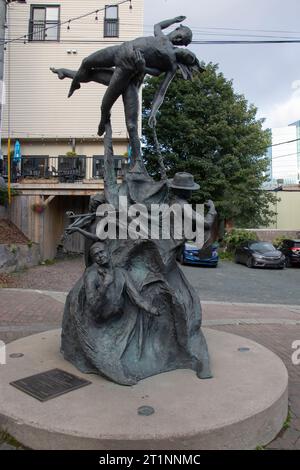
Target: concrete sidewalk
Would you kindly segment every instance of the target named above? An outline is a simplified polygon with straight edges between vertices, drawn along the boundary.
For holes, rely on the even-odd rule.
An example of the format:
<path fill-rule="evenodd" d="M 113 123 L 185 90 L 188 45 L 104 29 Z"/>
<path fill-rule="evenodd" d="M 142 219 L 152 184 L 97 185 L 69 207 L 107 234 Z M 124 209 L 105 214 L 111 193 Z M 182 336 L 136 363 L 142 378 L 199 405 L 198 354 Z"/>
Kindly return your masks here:
<path fill-rule="evenodd" d="M 270 449 L 300 449 L 300 366 L 293 365 L 291 357 L 293 353 L 292 344 L 295 340 L 300 340 L 300 307 L 291 305 L 277 305 L 202 301 L 203 317 L 203 325 L 249 338 L 265 346 L 277 354 L 284 362 L 289 372 L 289 390 L 291 417 L 289 425 L 276 440 L 266 447 Z M 0 289 L 0 341 L 9 342 L 18 338 L 39 332 L 60 327 L 66 294 L 63 292 L 19 289 Z M 5 449 L 0 444 L 0 449 Z"/>

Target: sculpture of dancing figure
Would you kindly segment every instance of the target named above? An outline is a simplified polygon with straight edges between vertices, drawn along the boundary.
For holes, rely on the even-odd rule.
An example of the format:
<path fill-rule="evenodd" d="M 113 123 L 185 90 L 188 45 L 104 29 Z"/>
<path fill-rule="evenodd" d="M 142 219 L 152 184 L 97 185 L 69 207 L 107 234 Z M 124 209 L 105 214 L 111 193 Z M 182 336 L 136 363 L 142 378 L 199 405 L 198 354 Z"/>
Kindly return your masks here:
<path fill-rule="evenodd" d="M 120 236 L 120 228 L 131 222 L 133 205 L 142 204 L 149 217 L 145 219 L 145 228 L 152 226 L 151 211 L 152 205 L 158 205 L 162 210 L 156 221 L 160 230 L 164 226 L 173 203 L 183 208 L 183 216 L 191 192 L 199 187 L 188 173 L 176 174 L 172 181 L 168 183 L 162 159 L 160 163 L 162 179 L 156 182 L 148 173 L 142 159 L 138 130 L 139 90 L 147 73 L 158 76 L 164 74 L 153 101 L 149 122 L 155 132 L 156 116 L 170 83 L 179 69 L 185 79 L 190 79 L 194 68 L 203 71 L 195 55 L 189 50 L 176 46 L 186 46 L 191 42 L 192 34 L 189 28 L 181 26 L 167 36 L 162 30 L 186 18 L 182 16 L 156 24 L 153 36 L 141 38 L 101 50 L 85 59 L 77 72 L 65 69 L 51 69 L 61 79 L 68 78 L 72 79 L 70 95 L 84 83 L 93 81 L 108 86 L 103 99 L 99 136 L 105 131 L 104 142 L 104 192 L 91 200 L 88 214 L 77 215 L 71 214 L 72 223 L 65 231 L 69 234 L 76 232 L 85 237 L 86 270 L 67 296 L 64 312 L 61 349 L 65 357 L 83 372 L 100 374 L 120 384 L 131 385 L 147 377 L 169 371 L 184 368 L 193 369 L 200 379 L 212 377 L 207 344 L 201 328 L 202 316 L 199 295 L 191 286 L 176 262 L 176 256 L 187 239 L 183 230 L 178 239 L 171 229 L 168 237 L 159 236 L 152 238 Z M 121 185 L 117 180 L 113 163 L 113 143 L 110 115 L 113 104 L 121 94 L 124 102 L 125 116 L 132 152 L 132 168 L 126 174 Z M 114 213 L 115 236 L 103 237 L 106 243 L 100 242 L 106 220 L 101 211 L 96 211 L 100 205 L 104 211 Z M 206 242 L 216 215 L 213 203 L 209 202 L 209 210 L 205 217 L 199 215 L 206 231 L 205 236 Z M 197 212 L 186 210 L 191 216 L 193 224 L 199 222 Z M 155 138 L 159 156 L 159 142 Z M 124 197 L 127 203 L 123 205 Z"/>
<path fill-rule="evenodd" d="M 196 57 L 191 51 L 174 46 L 186 46 L 192 41 L 192 31 L 187 27 L 181 25 L 169 34 L 164 36 L 163 29 L 184 20 L 184 15 L 172 19 L 164 21 L 154 26 L 154 36 L 138 38 L 132 41 L 125 42 L 121 45 L 104 48 L 85 58 L 77 72 L 66 69 L 50 69 L 61 78 L 73 78 L 69 94 L 70 97 L 80 87 L 80 83 L 86 83 L 92 81 L 106 85 L 107 89 L 102 101 L 101 110 L 101 119 L 98 130 L 98 135 L 101 136 L 105 130 L 105 125 L 109 122 L 112 107 L 119 96 L 123 95 L 126 124 L 132 148 L 132 158 L 133 164 L 141 155 L 140 142 L 138 134 L 139 90 L 147 73 L 153 76 L 165 75 L 155 96 L 149 122 L 150 126 L 154 126 L 156 122 L 156 115 L 164 99 L 166 92 L 178 69 L 180 70 L 185 79 L 191 78 L 193 68 L 203 71 Z"/>

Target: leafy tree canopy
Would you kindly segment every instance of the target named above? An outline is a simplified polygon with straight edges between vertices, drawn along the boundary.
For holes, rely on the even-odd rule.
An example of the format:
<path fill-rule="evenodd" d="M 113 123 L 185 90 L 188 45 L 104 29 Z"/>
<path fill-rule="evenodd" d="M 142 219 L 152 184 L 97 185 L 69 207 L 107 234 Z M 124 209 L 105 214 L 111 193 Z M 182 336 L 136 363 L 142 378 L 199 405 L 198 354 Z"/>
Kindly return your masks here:
<path fill-rule="evenodd" d="M 218 72 L 218 66 L 209 62 L 204 73 L 195 75 L 192 81 L 184 81 L 178 76 L 169 87 L 163 104 L 157 118 L 157 133 L 169 178 L 179 171 L 191 172 L 201 187 L 193 198 L 193 202 L 203 202 L 208 199 L 213 199 L 221 218 L 231 220 L 237 225 L 245 227 L 263 225 L 267 225 L 275 215 L 270 208 L 270 203 L 275 201 L 274 195 L 269 192 L 260 190 L 262 185 L 267 179 L 264 175 L 268 168 L 268 159 L 264 156 L 271 141 L 270 131 L 262 129 L 263 120 L 256 119 L 257 107 L 249 105 L 245 97 L 234 92 L 232 81 L 226 80 L 222 73 Z M 148 125 L 148 118 L 150 113 L 152 101 L 161 78 L 147 78 L 143 91 L 143 127 L 145 159 L 152 175 L 159 177 L 158 159 L 153 137 L 153 131 Z"/>

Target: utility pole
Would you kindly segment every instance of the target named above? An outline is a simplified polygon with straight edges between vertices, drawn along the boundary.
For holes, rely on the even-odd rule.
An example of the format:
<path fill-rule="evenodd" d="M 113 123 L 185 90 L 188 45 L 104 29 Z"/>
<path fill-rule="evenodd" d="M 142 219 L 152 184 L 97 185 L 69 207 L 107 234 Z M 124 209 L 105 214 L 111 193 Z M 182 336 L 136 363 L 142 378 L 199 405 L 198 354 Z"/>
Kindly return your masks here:
<path fill-rule="evenodd" d="M 3 169 L 2 141 L 2 125 L 3 109 L 4 91 L 4 56 L 5 48 L 4 44 L 6 24 L 6 12 L 7 4 L 6 0 L 0 0 L 0 174 L 2 173 Z"/>
<path fill-rule="evenodd" d="M 7 16 L 7 5 L 14 2 L 19 3 L 26 3 L 26 0 L 0 0 L 0 174 L 2 173 L 3 169 L 2 139 L 3 110 L 4 104 L 5 94 L 4 75 L 5 53 L 6 24 Z"/>

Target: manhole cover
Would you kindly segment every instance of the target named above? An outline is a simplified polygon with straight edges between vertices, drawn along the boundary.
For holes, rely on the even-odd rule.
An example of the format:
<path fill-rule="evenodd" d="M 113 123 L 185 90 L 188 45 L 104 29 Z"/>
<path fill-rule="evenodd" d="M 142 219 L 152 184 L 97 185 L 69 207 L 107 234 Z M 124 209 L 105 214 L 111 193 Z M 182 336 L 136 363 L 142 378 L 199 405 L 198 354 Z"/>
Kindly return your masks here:
<path fill-rule="evenodd" d="M 144 416 L 149 416 L 155 413 L 155 411 L 153 407 L 149 406 L 142 406 L 138 408 L 138 414 Z"/>

